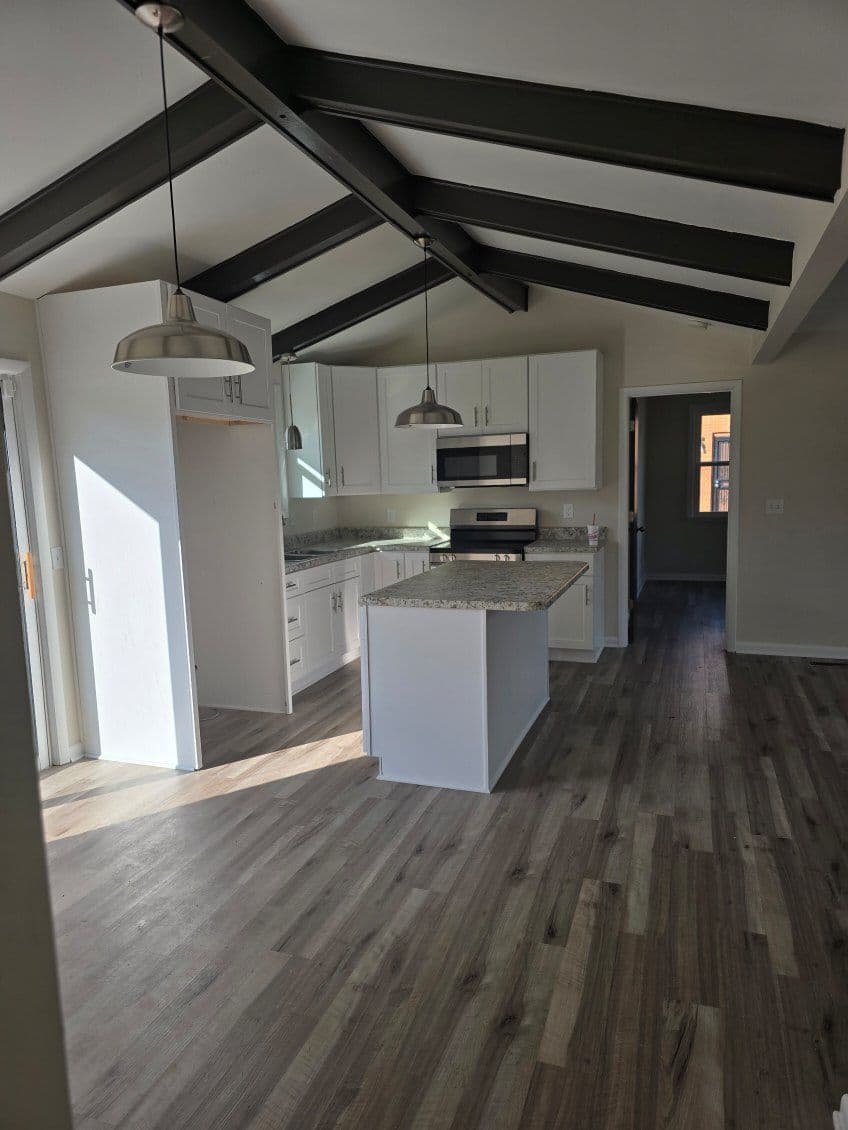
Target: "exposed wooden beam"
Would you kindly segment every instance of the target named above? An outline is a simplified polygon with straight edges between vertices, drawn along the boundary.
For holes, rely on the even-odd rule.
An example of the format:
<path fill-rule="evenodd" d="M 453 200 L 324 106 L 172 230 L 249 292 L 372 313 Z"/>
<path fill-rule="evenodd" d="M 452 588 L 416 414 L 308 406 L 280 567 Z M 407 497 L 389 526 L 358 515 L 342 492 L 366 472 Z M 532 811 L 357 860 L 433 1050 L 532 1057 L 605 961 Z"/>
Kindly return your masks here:
<path fill-rule="evenodd" d="M 768 302 L 738 295 L 530 255 L 486 247 L 481 249 L 480 266 L 482 270 L 532 283 L 689 315 L 696 318 L 765 330 L 768 323 Z"/>
<path fill-rule="evenodd" d="M 384 221 L 355 196 L 348 195 L 315 213 L 192 278 L 187 285 L 199 293 L 224 301 L 229 301 L 290 270 L 381 225 Z"/>
<path fill-rule="evenodd" d="M 165 182 L 167 176 L 162 115 L 158 115 L 0 217 L 0 278 L 7 277 Z M 172 148 L 175 171 L 183 172 L 260 126 L 259 118 L 217 84 L 209 81 L 173 105 L 170 111 Z"/>
<path fill-rule="evenodd" d="M 298 96 L 329 112 L 576 157 L 823 200 L 832 200 L 840 185 L 843 130 L 802 121 L 493 77 L 297 48 L 282 78 Z"/>
<path fill-rule="evenodd" d="M 283 354 L 302 350 L 422 293 L 424 288 L 424 266 L 421 262 L 346 298 L 295 324 L 275 333 L 272 340 L 272 351 L 275 359 Z M 431 262 L 428 267 L 428 290 L 447 281 L 455 275 L 442 264 Z"/>
<path fill-rule="evenodd" d="M 435 238 L 431 249 L 433 258 L 510 312 L 527 308 L 527 289 L 522 283 L 480 275 L 476 267 L 477 245 L 455 224 L 423 222 L 412 214 L 401 197 L 408 172 L 362 124 L 330 116 L 304 105 L 289 83 L 288 76 L 294 49 L 286 45 L 243 0 L 222 0 L 216 4 L 203 0 L 180 0 L 180 9 L 185 19 L 181 28 L 169 36 L 169 42 L 230 93 L 238 97 L 255 115 L 297 146 L 383 218 L 412 238 L 424 230 Z M 118 0 L 125 7 L 135 10 L 137 0 Z"/>
<path fill-rule="evenodd" d="M 415 178 L 412 190 L 413 208 L 429 216 L 590 248 L 732 276 L 785 285 L 791 283 L 794 246 L 791 242 L 662 220 L 654 218 L 445 181 Z"/>

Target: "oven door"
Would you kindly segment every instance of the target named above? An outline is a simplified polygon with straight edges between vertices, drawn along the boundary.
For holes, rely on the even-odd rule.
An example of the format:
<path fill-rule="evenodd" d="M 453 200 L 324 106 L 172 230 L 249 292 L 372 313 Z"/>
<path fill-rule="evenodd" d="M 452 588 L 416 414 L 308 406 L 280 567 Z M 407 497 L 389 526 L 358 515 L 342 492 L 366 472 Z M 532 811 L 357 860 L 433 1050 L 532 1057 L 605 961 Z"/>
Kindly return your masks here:
<path fill-rule="evenodd" d="M 440 438 L 437 442 L 437 480 L 440 485 L 459 487 L 484 486 L 527 485 L 528 479 L 528 456 L 527 435 L 522 433 L 504 435 L 466 436 Z"/>

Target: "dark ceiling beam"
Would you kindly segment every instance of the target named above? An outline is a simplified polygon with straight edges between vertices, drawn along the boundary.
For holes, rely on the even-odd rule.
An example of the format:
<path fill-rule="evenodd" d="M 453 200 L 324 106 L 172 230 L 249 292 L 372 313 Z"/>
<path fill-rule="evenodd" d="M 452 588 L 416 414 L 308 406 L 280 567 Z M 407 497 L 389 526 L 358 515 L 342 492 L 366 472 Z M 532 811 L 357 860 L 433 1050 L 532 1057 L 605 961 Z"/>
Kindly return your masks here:
<path fill-rule="evenodd" d="M 527 288 L 514 280 L 485 277 L 476 270 L 477 245 L 458 226 L 440 222 L 438 229 L 414 216 L 403 201 L 403 189 L 409 173 L 361 123 L 329 116 L 305 105 L 288 82 L 293 52 L 243 0 L 179 0 L 185 24 L 168 38 L 170 43 L 215 81 L 242 101 L 256 116 L 287 138 L 383 218 L 410 237 L 420 234 L 423 228 L 436 239 L 431 249 L 434 258 L 509 312 L 527 309 Z M 124 7 L 135 10 L 137 0 L 118 0 Z"/>
<path fill-rule="evenodd" d="M 272 340 L 272 353 L 275 360 L 285 353 L 300 351 L 423 293 L 424 287 L 424 264 L 417 264 L 342 300 L 274 334 Z M 431 262 L 428 267 L 428 291 L 454 277 L 454 273 L 441 264 Z"/>
<path fill-rule="evenodd" d="M 297 48 L 283 79 L 297 95 L 324 111 L 591 160 L 829 201 L 840 187 L 844 130 L 802 121 L 500 78 Z"/>
<path fill-rule="evenodd" d="M 785 285 L 791 283 L 794 246 L 791 242 L 667 221 L 654 218 L 450 182 L 415 177 L 412 190 L 413 208 L 426 215 L 497 230 L 743 278 Z"/>
<path fill-rule="evenodd" d="M 762 330 L 768 327 L 768 301 L 645 277 L 493 248 L 481 248 L 480 265 L 482 270 L 534 284 L 562 289 L 688 315 L 700 320 L 720 322 Z"/>
<path fill-rule="evenodd" d="M 162 115 L 158 115 L 1 216 L 0 217 L 0 279 L 10 275 L 166 182 L 167 176 Z M 169 111 L 175 172 L 183 172 L 260 126 L 257 117 L 215 83 L 209 81 L 176 103 Z"/>
<path fill-rule="evenodd" d="M 317 212 L 226 260 L 194 276 L 186 285 L 194 291 L 222 301 L 230 301 L 270 280 L 299 266 L 322 254 L 380 226 L 384 221 L 354 195 L 348 195 Z"/>

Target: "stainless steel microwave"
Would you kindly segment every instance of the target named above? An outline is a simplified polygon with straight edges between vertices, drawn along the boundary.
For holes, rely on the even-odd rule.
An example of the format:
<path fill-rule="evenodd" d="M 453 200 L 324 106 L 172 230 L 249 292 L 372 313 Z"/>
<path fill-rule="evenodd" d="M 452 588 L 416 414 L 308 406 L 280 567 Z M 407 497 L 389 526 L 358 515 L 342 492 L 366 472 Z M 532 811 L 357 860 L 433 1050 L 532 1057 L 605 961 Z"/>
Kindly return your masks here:
<path fill-rule="evenodd" d="M 437 440 L 437 483 L 444 487 L 504 486 L 526 485 L 528 481 L 528 437 L 526 433 L 443 437 Z"/>

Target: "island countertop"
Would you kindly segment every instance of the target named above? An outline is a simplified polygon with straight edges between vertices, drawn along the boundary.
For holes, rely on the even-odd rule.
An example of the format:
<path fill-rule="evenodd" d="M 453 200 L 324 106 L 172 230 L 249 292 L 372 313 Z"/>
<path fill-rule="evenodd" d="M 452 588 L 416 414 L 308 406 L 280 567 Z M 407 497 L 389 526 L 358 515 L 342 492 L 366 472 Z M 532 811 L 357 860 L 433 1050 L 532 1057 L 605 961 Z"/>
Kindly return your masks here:
<path fill-rule="evenodd" d="M 547 610 L 589 567 L 583 562 L 526 562 L 496 563 L 451 562 L 365 595 L 360 600 L 361 604 L 371 606 L 488 611 L 530 612 Z"/>

